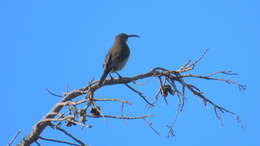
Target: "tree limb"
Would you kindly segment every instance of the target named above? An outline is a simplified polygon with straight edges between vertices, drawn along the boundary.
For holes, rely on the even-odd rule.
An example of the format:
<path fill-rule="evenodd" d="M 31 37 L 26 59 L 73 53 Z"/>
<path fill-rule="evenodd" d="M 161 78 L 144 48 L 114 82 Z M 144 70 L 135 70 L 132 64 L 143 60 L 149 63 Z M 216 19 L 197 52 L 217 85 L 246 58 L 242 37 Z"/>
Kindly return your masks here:
<path fill-rule="evenodd" d="M 179 102 L 179 106 L 177 112 L 178 114 L 183 110 L 185 101 L 186 95 L 185 93 L 189 91 L 204 102 L 205 106 L 207 104 L 211 104 L 215 112 L 216 117 L 220 119 L 219 111 L 222 113 L 228 113 L 232 115 L 235 115 L 237 120 L 239 121 L 239 116 L 235 113 L 215 103 L 211 100 L 204 96 L 200 89 L 193 85 L 185 81 L 185 78 L 198 78 L 204 80 L 214 80 L 221 81 L 226 83 L 235 85 L 239 87 L 239 89 L 244 90 L 245 86 L 231 80 L 226 79 L 222 78 L 218 78 L 212 77 L 219 74 L 230 75 L 235 75 L 230 71 L 220 71 L 211 73 L 207 75 L 199 75 L 187 73 L 188 72 L 195 69 L 195 67 L 200 60 L 204 57 L 207 51 L 207 49 L 195 62 L 189 61 L 177 70 L 171 70 L 160 67 L 157 67 L 145 73 L 140 74 L 130 77 L 122 77 L 114 79 L 110 79 L 104 80 L 103 84 L 99 84 L 99 80 L 91 80 L 88 85 L 82 88 L 69 92 L 65 93 L 62 99 L 38 122 L 34 125 L 32 131 L 20 141 L 19 146 L 27 146 L 35 142 L 39 139 L 43 139 L 43 137 L 39 137 L 46 127 L 52 125 L 52 121 L 62 125 L 62 122 L 67 122 L 66 125 L 67 126 L 77 125 L 84 126 L 87 118 L 110 118 L 131 120 L 136 119 L 145 119 L 151 117 L 151 115 L 138 116 L 134 117 L 123 116 L 123 105 L 126 104 L 132 105 L 130 102 L 118 99 L 100 98 L 96 98 L 94 95 L 95 91 L 106 86 L 122 84 L 126 85 L 132 91 L 136 93 L 145 100 L 148 104 L 153 105 L 156 103 L 154 102 L 150 103 L 143 94 L 132 87 L 127 84 L 139 80 L 151 78 L 157 78 L 160 84 L 159 90 L 155 96 L 155 102 L 160 95 L 161 94 L 167 104 L 167 97 L 169 94 L 173 96 L 177 95 Z M 121 110 L 121 116 L 111 115 L 103 115 L 99 107 L 95 102 L 103 102 L 105 101 L 113 101 L 123 104 Z M 172 127 L 167 126 L 169 130 L 169 135 L 175 135 Z M 68 107 L 68 113 L 61 113 L 62 107 Z M 78 109 L 78 105 L 83 105 L 84 102 L 84 108 Z M 59 96 L 50 91 L 49 93 L 54 96 Z M 85 95 L 83 99 L 78 99 L 81 95 Z M 181 86 L 180 88 L 175 84 L 177 83 Z M 77 101 L 71 101 L 76 99 L 77 97 Z"/>

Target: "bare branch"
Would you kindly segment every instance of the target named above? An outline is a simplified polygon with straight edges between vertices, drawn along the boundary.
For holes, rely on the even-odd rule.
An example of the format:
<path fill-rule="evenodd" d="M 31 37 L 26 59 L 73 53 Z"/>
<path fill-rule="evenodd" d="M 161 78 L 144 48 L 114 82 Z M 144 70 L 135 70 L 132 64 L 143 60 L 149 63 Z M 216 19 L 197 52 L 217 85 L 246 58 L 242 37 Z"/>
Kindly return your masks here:
<path fill-rule="evenodd" d="M 117 99 L 108 98 L 104 98 L 100 99 L 94 98 L 93 101 L 114 101 L 126 104 L 132 105 L 132 103 L 130 103 L 130 102 L 125 100 L 125 101 Z"/>
<path fill-rule="evenodd" d="M 147 115 L 136 117 L 131 117 L 121 116 L 107 115 L 102 115 L 98 116 L 94 115 L 87 115 L 87 117 L 94 118 L 107 118 L 122 119 L 130 120 L 139 119 L 144 119 L 150 117 L 154 117 L 151 115 Z"/>
<path fill-rule="evenodd" d="M 85 87 L 66 93 L 62 96 L 56 94 L 52 92 L 47 89 L 50 94 L 54 96 L 63 97 L 41 120 L 34 125 L 32 131 L 20 141 L 20 146 L 26 146 L 36 142 L 40 138 L 45 139 L 39 136 L 44 130 L 48 126 L 52 124 L 52 122 L 56 122 L 59 124 L 66 123 L 67 122 L 66 126 L 81 125 L 79 126 L 90 128 L 93 126 L 86 124 L 87 121 L 86 118 L 109 118 L 130 120 L 139 119 L 143 119 L 147 121 L 146 118 L 153 116 L 151 115 L 135 116 L 131 117 L 125 116 L 123 112 L 124 104 L 133 105 L 128 101 L 126 101 L 114 98 L 95 98 L 95 91 L 106 86 L 117 85 L 119 84 L 127 86 L 131 91 L 139 95 L 149 106 L 154 106 L 161 92 L 161 94 L 166 103 L 168 103 L 167 98 L 170 95 L 178 97 L 178 103 L 179 103 L 176 116 L 174 120 L 173 125 L 169 127 L 169 135 L 174 135 L 173 126 L 177 118 L 182 110 L 183 110 L 186 98 L 186 92 L 190 92 L 203 101 L 205 105 L 209 104 L 212 106 L 216 116 L 221 121 L 221 117 L 220 113 L 228 113 L 235 116 L 238 122 L 241 122 L 239 116 L 235 113 L 215 103 L 208 98 L 203 95 L 199 88 L 184 80 L 187 78 L 196 78 L 204 80 L 215 80 L 235 85 L 239 87 L 239 89 L 243 90 L 247 87 L 238 83 L 234 81 L 223 78 L 215 78 L 215 76 L 220 74 L 227 75 L 236 75 L 230 71 L 221 71 L 215 72 L 205 75 L 198 75 L 189 73 L 186 73 L 194 69 L 196 64 L 202 60 L 208 50 L 207 48 L 204 53 L 196 60 L 194 62 L 190 61 L 183 65 L 180 69 L 174 70 L 170 70 L 165 68 L 159 67 L 154 68 L 147 72 L 130 77 L 121 77 L 114 79 L 110 79 L 104 80 L 103 84 L 99 84 L 99 80 L 91 80 Z M 129 83 L 134 83 L 138 80 L 146 79 L 149 78 L 157 78 L 160 84 L 159 90 L 155 93 L 155 100 L 153 104 L 149 102 L 143 94 L 143 93 L 130 86 Z M 121 103 L 121 116 L 111 115 L 104 115 L 103 112 L 98 104 L 100 102 L 117 102 Z M 67 107 L 68 111 L 64 113 L 60 113 L 63 107 Z M 81 144 L 80 142 L 76 140 L 70 136 L 74 140 Z M 146 123 L 151 126 L 151 123 Z M 84 97 L 80 96 L 84 94 Z M 62 131 L 66 134 L 67 136 L 66 132 Z M 76 98 L 81 97 L 83 98 Z"/>
<path fill-rule="evenodd" d="M 230 115 L 234 115 L 237 119 L 238 115 L 237 114 L 228 110 L 227 109 L 216 104 L 212 101 L 205 97 L 202 93 L 195 90 L 194 89 L 193 87 L 188 84 L 184 84 L 184 86 L 185 86 L 195 95 L 201 98 L 206 106 L 207 102 L 208 103 L 212 105 L 214 109 L 216 117 L 220 120 L 221 120 L 220 115 L 219 117 L 218 111 L 221 111 L 222 113 L 226 112 L 232 114 Z"/>
<path fill-rule="evenodd" d="M 83 142 L 75 137 L 64 129 L 58 126 L 56 126 L 52 124 L 51 126 L 50 124 L 51 127 L 58 130 L 62 132 L 66 135 L 70 137 L 72 139 L 79 143 L 81 145 L 85 145 Z"/>
<path fill-rule="evenodd" d="M 18 130 L 15 135 L 10 141 L 9 144 L 6 145 L 10 146 L 12 145 L 12 144 L 21 132 L 21 130 Z"/>
<path fill-rule="evenodd" d="M 121 106 L 121 117 L 125 116 L 124 115 L 124 103 L 122 103 Z"/>
<path fill-rule="evenodd" d="M 195 67 L 195 63 L 196 64 L 202 60 L 208 51 L 210 49 L 206 48 L 202 55 L 196 60 L 194 62 L 188 61 L 187 65 L 186 63 L 184 67 L 185 68 L 194 68 Z"/>
<path fill-rule="evenodd" d="M 155 106 L 153 104 L 149 102 L 143 94 L 135 89 L 129 85 L 125 83 L 124 85 L 125 85 L 134 92 L 138 94 L 141 98 L 143 98 L 148 105 L 153 106 Z"/>
<path fill-rule="evenodd" d="M 168 138 L 171 137 L 175 136 L 175 133 L 172 126 L 166 125 L 166 126 L 168 129 L 168 135 L 167 136 Z"/>
<path fill-rule="evenodd" d="M 149 121 L 145 119 L 144 120 L 149 127 L 159 136 L 160 136 L 160 134 L 154 127 L 153 129 L 152 122 Z"/>
<path fill-rule="evenodd" d="M 236 73 L 231 72 L 233 71 L 226 70 L 224 71 L 220 71 L 208 74 L 207 76 L 213 76 L 219 74 L 232 75 L 239 75 Z"/>
<path fill-rule="evenodd" d="M 39 136 L 38 138 L 43 140 L 48 141 L 54 142 L 67 144 L 70 145 L 79 146 L 83 146 L 81 145 L 80 145 L 69 142 L 61 140 L 52 139 L 48 138 L 46 138 Z"/>
<path fill-rule="evenodd" d="M 215 78 L 207 76 L 204 76 L 192 74 L 186 74 L 179 76 L 182 78 L 188 77 L 199 78 L 210 80 L 214 80 L 226 82 L 226 83 L 236 85 L 238 86 L 240 90 L 245 90 L 246 88 L 246 86 L 244 85 L 242 85 L 234 81 L 225 79 Z"/>

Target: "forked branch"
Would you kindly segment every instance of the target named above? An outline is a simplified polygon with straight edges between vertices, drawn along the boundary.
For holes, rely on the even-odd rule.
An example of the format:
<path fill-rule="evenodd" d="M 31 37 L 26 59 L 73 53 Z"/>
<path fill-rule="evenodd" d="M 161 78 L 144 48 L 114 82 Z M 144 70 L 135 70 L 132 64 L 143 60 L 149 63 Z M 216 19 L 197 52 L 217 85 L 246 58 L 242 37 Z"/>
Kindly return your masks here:
<path fill-rule="evenodd" d="M 221 120 L 221 115 L 218 113 L 228 113 L 235 116 L 239 122 L 239 116 L 235 113 L 217 104 L 208 98 L 204 96 L 200 89 L 184 80 L 187 78 L 196 78 L 204 80 L 214 80 L 238 86 L 240 90 L 245 90 L 245 86 L 228 79 L 214 77 L 220 74 L 229 75 L 236 75 L 230 71 L 219 71 L 203 75 L 187 73 L 195 69 L 196 65 L 203 59 L 207 51 L 207 49 L 196 61 L 189 61 L 176 70 L 171 70 L 160 67 L 157 67 L 145 73 L 136 75 L 131 77 L 121 77 L 114 79 L 108 79 L 103 82 L 103 84 L 99 84 L 99 80 L 93 80 L 89 82 L 87 86 L 64 94 L 62 99 L 38 122 L 33 127 L 32 132 L 25 136 L 19 145 L 26 146 L 35 143 L 39 144 L 38 139 L 52 141 L 56 141 L 52 139 L 44 138 L 40 136 L 46 127 L 55 127 L 66 135 L 73 139 L 76 144 L 72 143 L 70 144 L 79 145 L 85 145 L 83 142 L 67 132 L 60 126 L 71 126 L 78 125 L 87 128 L 93 127 L 87 123 L 87 118 L 110 118 L 131 120 L 138 119 L 143 119 L 154 132 L 159 135 L 159 133 L 152 127 L 152 123 L 145 119 L 152 117 L 152 115 L 146 115 L 130 117 L 124 113 L 123 108 L 125 104 L 131 105 L 131 102 L 113 98 L 98 98 L 94 96 L 95 91 L 106 86 L 116 85 L 120 84 L 125 85 L 133 92 L 135 93 L 149 105 L 155 107 L 157 99 L 161 96 L 165 101 L 165 103 L 168 103 L 167 98 L 170 95 L 179 97 L 178 98 L 179 103 L 177 111 L 177 116 L 183 110 L 186 98 L 186 92 L 190 92 L 203 101 L 206 106 L 208 104 L 212 106 L 217 118 Z M 159 86 L 155 96 L 155 101 L 150 102 L 143 93 L 129 85 L 131 83 L 135 83 L 136 81 L 149 78 L 155 78 L 159 81 Z M 104 115 L 99 105 L 98 107 L 99 102 L 117 102 L 122 104 L 119 116 L 115 115 Z M 173 129 L 173 125 L 168 125 L 169 133 L 171 136 L 175 135 Z M 54 96 L 60 96 L 48 90 L 49 93 Z M 59 140 L 55 140 L 61 142 L 66 143 L 65 141 Z M 175 122 L 178 116 L 175 117 L 174 124 Z M 68 145 L 71 142 L 67 142 Z"/>

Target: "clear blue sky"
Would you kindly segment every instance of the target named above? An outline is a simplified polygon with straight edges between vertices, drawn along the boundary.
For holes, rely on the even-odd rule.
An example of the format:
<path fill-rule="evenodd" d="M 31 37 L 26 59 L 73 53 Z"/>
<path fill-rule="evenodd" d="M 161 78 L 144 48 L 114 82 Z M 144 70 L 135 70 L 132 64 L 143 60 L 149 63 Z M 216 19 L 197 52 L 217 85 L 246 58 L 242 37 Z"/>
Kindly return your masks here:
<path fill-rule="evenodd" d="M 151 129 L 147 127 L 143 120 L 129 121 L 106 119 L 97 119 L 88 121 L 95 127 L 83 130 L 76 127 L 69 128 L 69 131 L 91 146 L 107 146 L 158 145 L 170 146 L 174 145 L 193 146 L 260 146 L 259 133 L 260 129 L 259 106 L 260 101 L 259 96 L 260 12 L 260 2 L 256 0 L 226 0 L 210 1 L 206 0 L 188 1 L 167 0 L 158 1 L 152 0 L 148 1 L 132 0 L 125 1 L 115 0 L 86 1 L 82 0 L 73 1 L 63 0 L 26 1 L 16 0 L 0 0 L 0 47 L 1 51 L 0 62 L 1 69 L 0 84 L 1 96 L 0 145 L 6 145 L 19 128 L 23 131 L 16 142 L 31 131 L 31 128 L 60 98 L 51 96 L 46 92 L 46 88 L 61 94 L 66 91 L 76 89 L 84 86 L 93 78 L 97 79 L 101 76 L 103 59 L 108 49 L 112 44 L 115 35 L 121 32 L 141 35 L 139 39 L 133 38 L 128 41 L 131 48 L 131 55 L 128 63 L 120 73 L 124 76 L 130 76 L 148 71 L 154 67 L 160 66 L 175 70 L 189 59 L 194 59 L 200 55 L 204 48 L 210 48 L 208 54 L 192 73 L 203 74 L 228 69 L 240 74 L 230 78 L 248 86 L 247 91 L 241 92 L 234 86 L 212 81 L 201 81 L 197 80 L 191 81 L 203 90 L 208 97 L 217 103 L 239 114 L 246 128 L 241 129 L 232 116 L 227 114 L 223 115 L 224 121 L 224 126 L 217 120 L 211 108 L 203 106 L 198 98 L 188 94 L 188 102 L 175 127 L 176 137 L 170 139 L 166 138 L 167 131 L 165 125 L 171 122 L 174 116 L 177 103 L 176 97 L 169 99 L 170 105 L 165 105 L 162 100 L 156 109 L 146 110 L 144 101 L 123 86 L 106 87 L 96 93 L 96 98 L 114 98 L 127 99 L 135 105 L 126 108 L 129 115 L 140 115 L 152 113 L 157 116 L 150 119 L 156 129 L 161 132 L 161 136 L 157 136 Z M 153 87 L 158 84 L 152 80 L 140 81 L 152 88 L 140 86 L 136 87 L 150 97 L 155 93 Z M 102 110 L 107 113 L 119 114 L 120 104 L 107 104 L 102 106 Z M 43 133 L 44 137 L 55 138 L 59 133 L 54 133 L 50 129 Z M 43 146 L 54 144 L 42 142 Z"/>

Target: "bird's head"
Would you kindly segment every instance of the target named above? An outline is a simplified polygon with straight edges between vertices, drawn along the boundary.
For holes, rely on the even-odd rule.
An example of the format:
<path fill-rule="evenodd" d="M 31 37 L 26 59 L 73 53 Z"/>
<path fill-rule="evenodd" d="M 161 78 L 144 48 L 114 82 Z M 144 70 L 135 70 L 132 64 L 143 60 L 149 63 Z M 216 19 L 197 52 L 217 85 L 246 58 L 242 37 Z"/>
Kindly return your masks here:
<path fill-rule="evenodd" d="M 117 35 L 115 39 L 118 40 L 122 42 L 126 42 L 127 41 L 129 37 L 140 37 L 137 35 L 130 35 L 123 33 L 121 33 Z"/>

